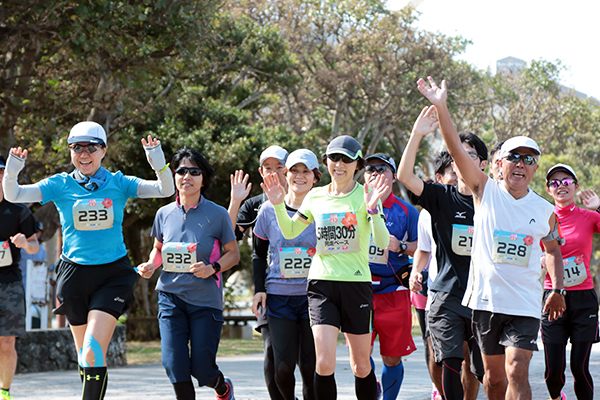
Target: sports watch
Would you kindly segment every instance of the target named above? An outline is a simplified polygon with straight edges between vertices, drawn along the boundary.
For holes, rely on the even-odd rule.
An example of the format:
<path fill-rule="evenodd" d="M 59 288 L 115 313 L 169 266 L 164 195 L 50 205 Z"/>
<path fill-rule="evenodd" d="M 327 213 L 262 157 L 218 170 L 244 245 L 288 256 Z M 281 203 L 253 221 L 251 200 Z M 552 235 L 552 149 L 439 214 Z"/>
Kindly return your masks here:
<path fill-rule="evenodd" d="M 567 293 L 566 289 L 562 288 L 564 289 L 551 289 L 551 292 L 560 294 L 564 297 L 565 297 Z"/>
<path fill-rule="evenodd" d="M 221 268 L 220 264 L 216 261 L 211 264 L 214 270 L 214 272 L 215 274 L 219 272 L 220 272 Z"/>
<path fill-rule="evenodd" d="M 407 249 L 407 243 L 404 241 L 399 241 L 399 247 L 400 251 L 399 252 L 400 254 L 404 254 Z"/>

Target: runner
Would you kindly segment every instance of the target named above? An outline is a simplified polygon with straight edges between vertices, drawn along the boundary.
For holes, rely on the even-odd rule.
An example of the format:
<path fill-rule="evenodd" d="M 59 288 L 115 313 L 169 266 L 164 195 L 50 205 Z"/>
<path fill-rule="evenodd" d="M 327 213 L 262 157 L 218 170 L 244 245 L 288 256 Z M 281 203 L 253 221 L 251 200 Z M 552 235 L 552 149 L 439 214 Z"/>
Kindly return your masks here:
<path fill-rule="evenodd" d="M 502 180 L 502 176 L 499 165 L 500 153 L 501 148 L 505 141 L 499 141 L 490 151 L 490 156 L 491 160 L 490 167 L 491 178 L 498 180 Z"/>
<path fill-rule="evenodd" d="M 285 191 L 274 174 L 267 175 L 262 186 L 274 207 L 279 225 L 284 236 L 290 239 L 296 237 L 315 220 L 317 234 L 317 247 L 309 273 L 307 289 L 312 330 L 314 334 L 317 360 L 314 384 L 316 399 L 336 399 L 337 393 L 334 375 L 336 360 L 336 344 L 340 328 L 347 334 L 352 370 L 355 376 L 355 389 L 358 400 L 375 400 L 377 393 L 377 382 L 370 364 L 371 318 L 373 303 L 371 277 L 368 262 L 368 255 L 371 232 L 375 243 L 379 248 L 388 248 L 389 237 L 379 205 L 380 200 L 388 189 L 389 182 L 382 176 L 364 188 L 354 180 L 354 173 L 364 166 L 360 144 L 351 136 L 338 136 L 330 142 L 322 159 L 332 178 L 332 183 L 324 187 L 314 189 L 309 192 L 295 216 L 290 218 L 283 203 Z"/>
<path fill-rule="evenodd" d="M 308 311 L 308 299 L 306 293 L 307 276 L 316 245 L 316 231 L 313 223 L 295 239 L 289 240 L 284 238 L 278 226 L 273 205 L 267 201 L 260 209 L 254 232 L 256 238 L 253 259 L 254 270 L 258 275 L 254 277 L 256 294 L 253 301 L 252 310 L 258 316 L 258 304 L 268 310 L 269 328 L 273 346 L 275 378 L 278 387 L 285 400 L 295 400 L 295 364 L 299 365 L 303 383 L 304 400 L 310 400 L 316 398 L 313 385 L 316 359 L 313 334 L 310 327 Z M 286 163 L 286 173 L 288 192 L 285 197 L 284 203 L 290 217 L 296 213 L 306 195 L 320 179 L 317 157 L 309 150 L 302 149 L 291 152 Z M 271 255 L 269 263 L 269 250 Z"/>
<path fill-rule="evenodd" d="M 576 192 L 579 187 L 577 176 L 572 167 L 562 164 L 557 164 L 548 170 L 546 177 L 547 191 L 555 201 L 555 213 L 560 221 L 561 231 L 565 239 L 565 244 L 561 247 L 564 269 L 564 284 L 566 291 L 565 299 L 567 307 L 566 312 L 556 320 L 550 321 L 546 312 L 542 317 L 542 337 L 544 345 L 546 370 L 545 375 L 546 383 L 551 399 L 567 399 L 561 390 L 565 384 L 566 350 L 567 340 L 571 340 L 571 356 L 570 365 L 574 380 L 574 390 L 578 400 L 592 400 L 594 396 L 593 380 L 589 370 L 590 357 L 592 344 L 598 342 L 598 302 L 590 269 L 593 235 L 600 232 L 600 199 L 593 191 L 584 190 L 580 196 L 585 206 L 592 211 L 576 207 L 574 201 Z M 544 283 L 544 299 L 551 295 L 553 286 L 548 275 Z"/>
<path fill-rule="evenodd" d="M 206 199 L 202 194 L 209 190 L 215 174 L 211 166 L 199 152 L 193 149 L 184 148 L 174 155 L 171 163 L 175 172 L 177 195 L 176 201 L 159 209 L 154 222 L 152 233 L 154 245 L 147 262 L 138 266 L 138 273 L 145 278 L 150 278 L 155 270 L 162 264 L 163 268 L 156 287 L 158 294 L 158 315 L 161 338 L 162 363 L 171 382 L 178 400 L 192 400 L 196 398 L 191 376 L 196 378 L 200 386 L 208 386 L 216 391 L 217 399 L 234 400 L 233 382 L 223 376 L 215 362 L 223 323 L 223 283 L 221 273 L 231 268 L 239 262 L 239 252 L 228 214 L 224 208 Z"/>
<path fill-rule="evenodd" d="M 370 266 L 373 284 L 373 296 L 374 316 L 371 346 L 373 346 L 376 336 L 379 336 L 380 352 L 384 366 L 382 371 L 381 388 L 384 400 L 395 400 L 400 390 L 404 375 L 404 368 L 401 357 L 407 356 L 416 350 L 412 337 L 412 315 L 408 283 L 410 262 L 408 257 L 413 255 L 417 247 L 417 226 L 419 215 L 415 207 L 393 195 L 391 184 L 383 196 L 383 211 L 390 236 L 390 245 L 384 250 L 371 243 L 369 250 Z M 394 160 L 387 154 L 377 153 L 364 159 L 367 164 L 364 174 L 364 179 L 367 184 L 373 184 L 378 176 L 383 176 L 391 183 L 395 181 L 396 167 Z"/>
<path fill-rule="evenodd" d="M 29 254 L 36 254 L 40 247 L 36 235 L 35 221 L 28 207 L 23 204 L 15 204 L 8 201 L 4 198 L 2 183 L 0 182 L 0 215 L 2 215 L 2 222 L 0 226 L 0 400 L 11 400 L 10 389 L 16 370 L 18 356 L 15 347 L 16 337 L 24 336 L 26 332 L 25 316 L 26 312 L 25 295 L 19 261 L 21 257 L 21 248 Z M 5 174 L 5 157 L 0 154 L 0 181 Z"/>
<path fill-rule="evenodd" d="M 147 181 L 117 172 L 112 174 L 100 165 L 107 151 L 106 133 L 100 124 L 88 121 L 76 124 L 70 131 L 68 139 L 71 161 L 75 167 L 74 172 L 57 174 L 32 185 L 19 186 L 16 178 L 24 166 L 28 151 L 20 148 L 11 148 L 3 183 L 6 197 L 11 201 L 34 202 L 54 202 L 59 212 L 62 227 L 63 245 L 61 257 L 57 265 L 57 297 L 62 304 L 53 311 L 68 318 L 79 358 L 79 365 L 83 388 L 83 400 L 95 400 L 104 398 L 107 384 L 106 352 L 119 316 L 127 310 L 133 298 L 133 289 L 137 276 L 130 263 L 124 243 L 122 228 L 125 203 L 129 197 L 152 198 L 170 196 L 174 191 L 172 178 L 158 140 L 148 136 L 148 140 L 141 139 L 149 163 L 156 172 L 158 181 Z"/>
<path fill-rule="evenodd" d="M 485 369 L 484 388 L 489 399 L 531 399 L 531 390 L 528 379 L 529 365 L 533 351 L 537 349 L 537 336 L 540 324 L 542 289 L 539 283 L 541 250 L 539 240 L 544 240 L 547 253 L 546 261 L 554 292 L 545 300 L 544 311 L 549 311 L 548 318 L 552 321 L 561 315 L 565 307 L 564 297 L 560 293 L 563 289 L 563 275 L 556 219 L 551 205 L 528 187 L 538 167 L 539 148 L 533 139 L 521 136 L 509 139 L 502 145 L 500 164 L 503 180 L 497 181 L 490 178 L 477 167 L 468 151 L 464 148 L 454 128 L 446 104 L 447 94 L 446 81 L 439 88 L 430 76 L 428 85 L 422 78 L 418 82 L 419 91 L 437 108 L 441 132 L 459 174 L 472 191 L 476 208 L 472 252 L 473 265 L 463 303 L 473 309 L 473 323 L 475 334 L 483 355 Z"/>
<path fill-rule="evenodd" d="M 418 247 L 414 256 L 409 283 L 411 291 L 411 301 L 415 307 L 417 313 L 424 345 L 425 360 L 434 386 L 432 390 L 431 400 L 442 400 L 443 391 L 442 380 L 442 367 L 435 362 L 429 330 L 427 326 L 427 315 L 429 311 L 432 296 L 429 291 L 437 275 L 437 259 L 435 255 L 437 247 L 432 232 L 431 215 L 424 207 L 420 213 L 418 224 Z M 433 163 L 435 175 L 435 182 L 439 184 L 456 186 L 458 179 L 452 165 L 452 159 L 448 152 L 444 150 L 436 157 Z M 463 365 L 462 375 L 464 380 L 464 376 L 471 371 Z M 425 178 L 423 182 L 433 182 Z"/>
<path fill-rule="evenodd" d="M 231 177 L 231 197 L 228 211 L 236 236 L 237 240 L 241 240 L 245 232 L 252 230 L 255 225 L 260 208 L 268 199 L 264 193 L 253 197 L 245 201 L 250 192 L 252 184 L 248 183 L 249 175 L 238 169 Z M 261 333 L 263 339 L 264 353 L 264 376 L 270 399 L 275 400 L 283 400 L 283 396 L 276 383 L 275 378 L 274 358 L 266 308 L 262 307 L 262 302 L 259 302 L 256 330 Z M 262 177 L 270 173 L 276 173 L 281 184 L 287 189 L 287 181 L 285 177 L 286 168 L 285 164 L 289 153 L 279 146 L 273 145 L 264 150 L 261 154 L 259 160 L 260 166 L 258 170 Z M 266 270 L 258 271 L 254 270 L 253 275 L 255 279 L 255 300 L 258 292 L 256 283 L 256 279 L 260 276 L 264 277 Z M 257 247 L 257 238 L 253 235 L 252 243 L 253 249 Z M 264 278 L 258 287 L 264 286 Z M 262 269 L 264 265 L 256 266 Z"/>
<path fill-rule="evenodd" d="M 430 289 L 433 294 L 427 321 L 436 362 L 442 365 L 442 384 L 445 398 L 452 400 L 463 399 L 465 393 L 461 379 L 462 364 L 465 359 L 463 349 L 465 341 L 469 345 L 474 377 L 467 384 L 467 398 L 477 397 L 478 385 L 475 381 L 483 379 L 483 368 L 478 349 L 473 337 L 471 326 L 471 310 L 461 304 L 469 275 L 471 246 L 469 241 L 472 235 L 474 207 L 471 192 L 458 172 L 458 186 L 425 183 L 413 173 L 418 146 L 423 137 L 433 130 L 431 126 L 437 126 L 436 109 L 432 106 L 423 109 L 416 122 L 404 152 L 400 166 L 399 179 L 413 195 L 411 200 L 430 212 L 433 226 L 433 235 L 437 248 L 436 256 L 438 264 L 437 276 Z M 486 167 L 487 161 L 487 148 L 481 139 L 469 132 L 462 132 L 460 136 L 461 147 L 467 151 L 473 164 L 482 171 Z M 414 276 L 418 282 L 423 280 L 416 271 Z"/>

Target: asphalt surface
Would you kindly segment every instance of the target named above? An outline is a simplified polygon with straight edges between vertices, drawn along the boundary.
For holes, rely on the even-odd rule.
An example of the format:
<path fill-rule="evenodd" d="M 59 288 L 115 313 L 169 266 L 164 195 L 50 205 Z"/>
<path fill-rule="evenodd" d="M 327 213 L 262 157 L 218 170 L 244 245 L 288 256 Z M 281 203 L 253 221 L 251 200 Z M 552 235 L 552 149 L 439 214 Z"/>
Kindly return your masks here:
<path fill-rule="evenodd" d="M 131 366 L 109 369 L 109 377 L 108 390 L 105 398 L 109 400 L 166 399 L 175 399 L 174 392 L 161 364 L 152 364 Z M 81 399 L 81 384 L 77 371 L 31 373 L 16 375 L 11 388 L 11 394 L 15 400 L 36 399 L 48 399 L 77 400 Z M 232 379 L 234 386 L 234 392 L 236 400 L 268 400 L 263 375 L 263 354 L 248 355 L 218 358 L 218 365 L 225 375 Z M 398 399 L 409 400 L 430 400 L 432 385 L 425 365 L 421 338 L 414 338 L 419 349 L 402 361 L 406 370 L 403 383 Z M 355 399 L 353 374 L 350 369 L 348 351 L 345 346 L 337 346 L 337 356 L 336 377 L 339 400 Z M 534 353 L 530 369 L 530 380 L 534 400 L 542 400 L 548 397 L 543 377 L 544 369 L 544 355 L 542 350 Z M 590 367 L 597 388 L 600 381 L 600 345 L 594 345 L 591 358 Z M 573 389 L 573 378 L 567 370 L 567 381 L 564 391 L 570 400 L 576 400 Z M 197 399 L 215 399 L 214 391 L 206 388 L 197 388 Z M 382 365 L 376 341 L 375 355 L 377 374 L 380 380 Z M 302 394 L 300 378 L 297 372 L 296 396 L 301 400 Z M 487 399 L 481 386 L 477 399 Z M 539 349 L 543 349 L 542 342 L 538 342 Z M 595 398 L 600 399 L 600 395 L 596 393 Z"/>

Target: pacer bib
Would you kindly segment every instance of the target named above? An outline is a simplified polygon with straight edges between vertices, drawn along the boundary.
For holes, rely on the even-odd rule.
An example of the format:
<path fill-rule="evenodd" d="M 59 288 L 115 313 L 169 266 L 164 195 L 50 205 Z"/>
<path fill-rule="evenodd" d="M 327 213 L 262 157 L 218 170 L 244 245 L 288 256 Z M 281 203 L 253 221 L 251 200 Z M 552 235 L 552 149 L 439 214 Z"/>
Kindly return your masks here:
<path fill-rule="evenodd" d="M 13 262 L 12 257 L 9 241 L 5 241 L 1 241 L 0 244 L 0 267 L 10 266 Z"/>
<path fill-rule="evenodd" d="M 453 224 L 452 237 L 451 244 L 453 252 L 458 255 L 471 256 L 472 246 L 474 227 L 472 226 L 456 224 Z"/>
<path fill-rule="evenodd" d="M 299 247 L 284 247 L 279 249 L 279 261 L 282 277 L 287 278 L 303 278 L 307 276 L 312 262 L 312 256 L 315 252 L 315 248 Z"/>
<path fill-rule="evenodd" d="M 344 213 L 330 213 L 318 215 L 315 219 L 316 230 L 317 234 L 317 252 L 320 254 L 340 254 L 351 253 L 360 251 L 360 246 L 358 232 L 358 225 L 355 211 Z"/>
<path fill-rule="evenodd" d="M 76 230 L 85 231 L 111 229 L 114 221 L 113 204 L 111 199 L 105 198 L 107 199 L 93 199 L 77 200 L 73 207 L 73 216 L 74 226 Z"/>
<path fill-rule="evenodd" d="M 197 245 L 194 243 L 174 242 L 163 243 L 162 252 L 163 270 L 170 272 L 190 273 L 190 265 L 197 263 L 196 250 Z"/>
<path fill-rule="evenodd" d="M 371 236 L 369 247 L 369 262 L 376 264 L 383 264 L 387 265 L 389 252 L 387 249 L 382 249 L 376 246 L 373 240 L 373 236 Z"/>
<path fill-rule="evenodd" d="M 564 287 L 570 287 L 578 285 L 584 282 L 587 278 L 587 272 L 584 264 L 583 255 L 566 258 L 562 260 L 564 268 Z"/>
<path fill-rule="evenodd" d="M 526 268 L 528 267 L 533 242 L 533 238 L 531 236 L 503 231 L 495 230 L 493 234 L 493 243 L 492 262 L 497 263 L 510 264 Z"/>

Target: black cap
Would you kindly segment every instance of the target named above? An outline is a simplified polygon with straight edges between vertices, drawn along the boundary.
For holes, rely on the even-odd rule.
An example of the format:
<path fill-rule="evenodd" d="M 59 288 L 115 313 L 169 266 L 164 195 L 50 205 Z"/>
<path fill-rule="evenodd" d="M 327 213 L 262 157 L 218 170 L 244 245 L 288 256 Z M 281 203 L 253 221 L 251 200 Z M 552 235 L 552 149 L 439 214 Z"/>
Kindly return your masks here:
<path fill-rule="evenodd" d="M 337 154 L 343 154 L 349 157 L 353 160 L 355 160 L 362 157 L 362 147 L 358 141 L 354 138 L 350 136 L 346 135 L 342 135 L 335 138 L 330 142 L 327 148 L 326 155 Z"/>
<path fill-rule="evenodd" d="M 366 158 L 365 161 L 367 164 L 370 160 L 374 159 L 378 159 L 382 161 L 391 168 L 392 171 L 395 176 L 396 172 L 396 166 L 394 161 L 393 158 L 388 155 L 384 153 L 376 153 Z"/>

